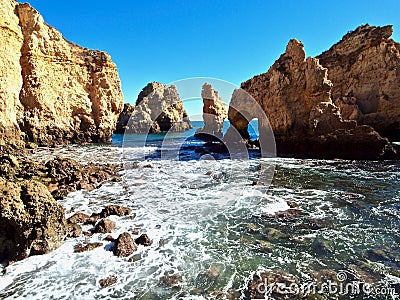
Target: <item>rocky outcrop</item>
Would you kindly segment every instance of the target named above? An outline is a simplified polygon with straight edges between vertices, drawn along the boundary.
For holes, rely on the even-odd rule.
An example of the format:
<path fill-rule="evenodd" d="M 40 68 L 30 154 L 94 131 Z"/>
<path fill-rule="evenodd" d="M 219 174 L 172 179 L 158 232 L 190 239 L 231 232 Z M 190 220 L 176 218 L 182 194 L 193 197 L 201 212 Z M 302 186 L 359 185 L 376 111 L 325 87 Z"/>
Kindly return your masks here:
<path fill-rule="evenodd" d="M 71 160 L 58 157 L 45 163 L 32 161 L 26 158 L 21 158 L 11 155 L 1 155 L 0 160 L 0 261 L 7 260 L 11 262 L 23 259 L 29 256 L 47 253 L 59 247 L 65 238 L 80 236 L 82 229 L 77 223 L 85 223 L 90 217 L 83 213 L 77 213 L 66 221 L 63 208 L 56 201 L 53 197 L 59 198 L 70 192 L 85 188 L 92 189 L 102 181 L 115 175 L 119 167 L 90 164 L 84 166 Z M 130 209 L 114 205 L 111 205 L 103 209 L 104 215 L 109 214 L 127 215 Z M 106 232 L 113 229 L 113 223 L 108 220 L 98 224 L 97 231 Z"/>
<path fill-rule="evenodd" d="M 343 119 L 355 120 L 360 124 L 370 125 L 383 136 L 400 141 L 400 43 L 396 43 L 391 37 L 393 31 L 392 26 L 377 27 L 368 25 L 359 26 L 356 30 L 347 33 L 339 42 L 317 57 L 322 65 L 328 69 L 328 77 L 333 82 L 332 93 L 332 100 L 340 108 Z"/>
<path fill-rule="evenodd" d="M 0 39 L 2 47 L 0 47 L 0 150 L 4 153 L 7 147 L 16 148 L 21 147 L 20 132 L 18 124 L 18 120 L 21 114 L 22 106 L 19 100 L 19 94 L 22 87 L 21 67 L 20 62 L 20 49 L 22 48 L 23 38 L 18 16 L 14 12 L 16 3 L 12 1 L 0 0 Z"/>
<path fill-rule="evenodd" d="M 122 134 L 126 132 L 133 133 L 155 133 L 171 131 L 176 132 L 180 132 L 192 128 L 191 124 L 175 86 L 169 86 L 155 82 L 151 82 L 140 93 L 134 107 L 129 104 L 125 104 L 124 109 L 118 118 L 116 133 Z"/>
<path fill-rule="evenodd" d="M 118 256 L 119 257 L 126 257 L 131 255 L 132 254 L 137 250 L 137 246 L 129 233 L 125 232 L 121 234 L 120 234 L 117 239 L 116 238 L 113 250 L 114 255 Z"/>
<path fill-rule="evenodd" d="M 222 139 L 222 132 L 224 121 L 227 117 L 227 110 L 222 98 L 219 96 L 217 91 L 212 88 L 211 84 L 205 83 L 202 88 L 203 109 L 203 113 L 204 127 L 197 130 L 195 136 L 201 139 L 210 140 L 218 139 L 217 140 Z"/>
<path fill-rule="evenodd" d="M 64 210 L 54 199 L 51 195 L 46 186 L 34 180 L 25 180 L 12 182 L 0 177 L 0 211 L 0 261 L 7 260 L 10 262 L 20 260 L 32 255 L 45 254 L 59 247 L 66 236 L 66 221 L 64 215 Z"/>
<path fill-rule="evenodd" d="M 268 118 L 275 136 L 278 154 L 286 154 L 303 157 L 326 158 L 375 159 L 381 157 L 388 148 L 388 141 L 382 137 L 369 126 L 357 126 L 356 121 L 343 120 L 339 109 L 332 101 L 330 97 L 332 84 L 328 79 L 328 70 L 319 64 L 319 60 L 311 57 L 306 58 L 303 44 L 293 38 L 288 44 L 285 52 L 271 67 L 267 73 L 261 74 L 241 84 L 241 88 L 249 93 L 258 103 Z M 234 127 L 245 137 L 249 119 L 256 117 L 260 114 L 257 107 L 253 106 L 246 109 L 246 117 L 229 109 L 229 119 Z"/>
<path fill-rule="evenodd" d="M 40 14 L 28 4 L 19 4 L 15 1 L 0 0 L 0 13 L 1 17 L 0 38 L 2 44 L 7 46 L 0 49 L 0 108 L 0 132 L 5 133 L 0 139 L 0 145 L 15 144 L 23 140 L 32 142 L 42 145 L 51 145 L 67 143 L 101 142 L 110 140 L 119 114 L 122 109 L 123 99 L 120 83 L 115 64 L 111 60 L 109 55 L 103 52 L 86 49 L 65 40 L 60 32 L 45 23 Z"/>

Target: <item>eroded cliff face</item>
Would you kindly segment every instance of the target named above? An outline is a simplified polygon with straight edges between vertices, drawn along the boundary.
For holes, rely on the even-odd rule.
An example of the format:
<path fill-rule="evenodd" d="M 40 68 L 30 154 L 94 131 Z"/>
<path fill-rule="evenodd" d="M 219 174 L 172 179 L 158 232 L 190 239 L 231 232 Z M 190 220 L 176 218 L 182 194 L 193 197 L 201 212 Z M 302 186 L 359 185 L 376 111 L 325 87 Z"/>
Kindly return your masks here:
<path fill-rule="evenodd" d="M 23 42 L 23 37 L 21 29 L 19 25 L 19 19 L 15 13 L 15 2 L 12 1 L 0 0 L 0 78 L 0 150 L 2 150 L 7 146 L 11 146 L 16 147 L 20 146 L 20 133 L 17 120 L 20 113 L 21 113 L 22 107 L 19 101 L 19 95 L 22 85 L 21 68 L 19 60 L 20 58 L 20 52 Z"/>
<path fill-rule="evenodd" d="M 28 4 L 19 4 L 14 1 L 0 0 L 2 20 L 1 37 L 5 47 L 1 49 L 0 64 L 2 69 L 1 82 L 1 105 L 0 109 L 3 131 L 22 133 L 24 140 L 36 143 L 40 145 L 52 145 L 66 143 L 77 143 L 110 141 L 115 124 L 123 105 L 123 97 L 120 86 L 120 82 L 116 68 L 109 55 L 103 52 L 90 50 L 71 43 L 65 40 L 60 32 L 45 23 L 41 15 Z M 3 139 L 3 143 L 10 143 L 8 139 Z"/>
<path fill-rule="evenodd" d="M 144 87 L 140 93 L 136 102 L 136 106 L 125 104 L 124 109 L 121 113 L 118 119 L 116 133 L 122 134 L 126 132 L 129 133 L 143 133 L 141 134 L 166 132 L 170 131 L 179 132 L 192 128 L 191 124 L 179 95 L 175 86 L 170 86 L 155 82 L 151 82 Z"/>
<path fill-rule="evenodd" d="M 318 56 L 321 64 L 328 69 L 328 77 L 333 82 L 332 93 L 332 99 L 336 105 L 340 107 L 343 118 L 357 121 L 360 124 L 372 125 L 381 135 L 394 140 L 400 140 L 400 44 L 390 38 L 393 30 L 391 26 L 378 27 L 367 25 L 363 25 L 345 35 L 340 41 L 322 54 Z"/>
<path fill-rule="evenodd" d="M 319 64 L 319 60 L 311 57 L 306 58 L 303 43 L 293 39 L 288 44 L 285 52 L 271 67 L 267 73 L 261 74 L 241 84 L 241 88 L 248 92 L 260 105 L 267 116 L 275 135 L 278 154 L 288 154 L 302 157 L 372 159 L 380 157 L 384 152 L 388 142 L 369 126 L 357 126 L 356 121 L 343 120 L 340 110 L 332 101 L 330 96 L 332 87 L 332 83 L 328 79 L 328 70 Z M 245 119 L 238 117 L 230 108 L 229 117 L 232 125 L 236 127 L 240 133 L 247 131 L 248 120 L 259 115 L 258 111 L 251 112 L 251 108 L 247 108 Z"/>

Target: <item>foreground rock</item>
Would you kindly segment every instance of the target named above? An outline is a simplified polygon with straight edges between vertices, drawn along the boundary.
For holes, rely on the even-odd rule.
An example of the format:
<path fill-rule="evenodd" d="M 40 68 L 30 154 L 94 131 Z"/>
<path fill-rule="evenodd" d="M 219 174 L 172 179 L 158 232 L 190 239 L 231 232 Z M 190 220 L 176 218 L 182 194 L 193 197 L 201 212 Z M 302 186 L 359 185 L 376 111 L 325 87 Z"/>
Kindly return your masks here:
<path fill-rule="evenodd" d="M 45 23 L 41 15 L 28 4 L 20 4 L 13 0 L 0 0 L 0 41 L 3 46 L 0 50 L 0 136 L 0 148 L 10 147 L 15 148 L 21 147 L 23 141 L 32 142 L 46 146 L 67 143 L 102 142 L 110 141 L 113 129 L 123 104 L 123 97 L 120 86 L 120 82 L 116 68 L 109 55 L 103 52 L 86 49 L 65 40 L 60 32 Z"/>
<path fill-rule="evenodd" d="M 118 279 L 116 276 L 109 276 L 109 277 L 102 279 L 99 280 L 99 285 L 103 288 L 109 287 L 110 286 L 116 283 Z"/>
<path fill-rule="evenodd" d="M 227 117 L 227 110 L 222 98 L 218 96 L 218 92 L 214 90 L 210 84 L 205 83 L 202 88 L 203 109 L 203 113 L 204 127 L 197 130 L 195 136 L 201 139 L 208 140 L 218 140 L 222 139 L 222 132 L 224 121 Z"/>
<path fill-rule="evenodd" d="M 99 176 L 104 168 L 109 170 L 108 177 L 115 176 L 115 172 L 118 168 L 114 166 L 88 165 L 84 166 L 69 159 L 56 158 L 44 164 L 26 159 L 22 159 L 12 155 L 2 155 L 0 159 L 0 261 L 7 260 L 11 262 L 23 259 L 29 256 L 47 253 L 59 247 L 67 237 L 76 237 L 80 235 L 83 229 L 75 223 L 85 223 L 90 217 L 83 213 L 77 213 L 66 221 L 64 210 L 53 197 L 59 197 L 69 192 L 84 188 L 92 188 L 107 176 Z M 127 211 L 127 208 L 107 207 L 107 211 Z M 103 230 L 109 230 L 112 226 L 106 223 Z"/>
<path fill-rule="evenodd" d="M 332 101 L 330 97 L 332 84 L 328 79 L 328 70 L 319 64 L 319 60 L 311 57 L 306 58 L 303 44 L 293 38 L 288 44 L 285 52 L 271 67 L 267 73 L 261 74 L 241 84 L 241 88 L 249 93 L 255 99 L 267 116 L 274 132 L 278 154 L 303 157 L 322 158 L 371 159 L 381 158 L 392 153 L 393 150 L 389 147 L 387 139 L 383 138 L 370 126 L 358 126 L 355 121 L 343 120 L 340 110 Z M 255 112 L 251 106 L 246 111 L 246 118 L 238 118 L 235 113 L 228 112 L 231 123 L 241 134 L 245 134 L 248 125 L 248 121 L 260 114 L 259 109 L 253 105 Z"/>
<path fill-rule="evenodd" d="M 121 234 L 120 234 L 118 238 L 115 241 L 113 252 L 115 256 L 122 257 L 127 257 L 134 253 L 137 249 L 137 246 L 129 233 L 125 232 Z"/>
<path fill-rule="evenodd" d="M 115 222 L 112 221 L 107 219 L 102 219 L 95 225 L 94 232 L 95 233 L 110 233 L 114 230 L 116 226 Z"/>
<path fill-rule="evenodd" d="M 76 245 L 74 248 L 74 252 L 76 253 L 80 253 L 90 251 L 92 250 L 103 246 L 103 244 L 101 243 L 95 242 L 97 243 L 90 243 L 83 245 Z"/>
<path fill-rule="evenodd" d="M 333 82 L 332 93 L 332 100 L 341 109 L 341 114 L 344 119 L 355 120 L 359 124 L 370 125 L 383 136 L 393 140 L 400 141 L 400 73 L 399 69 L 400 61 L 400 44 L 390 38 L 393 32 L 392 26 L 377 27 L 366 24 L 345 35 L 339 42 L 317 57 L 322 65 L 328 69 L 328 77 Z"/>
<path fill-rule="evenodd" d="M 61 245 L 66 236 L 66 221 L 64 215 L 64 210 L 54 199 L 51 195 L 46 186 L 34 180 L 24 180 L 13 182 L 0 177 L 0 219 L 0 261 L 7 260 L 11 262 L 23 259 L 29 256 L 48 253 Z"/>
<path fill-rule="evenodd" d="M 184 131 L 192 128 L 191 124 L 175 86 L 169 86 L 155 82 L 151 82 L 141 92 L 134 107 L 130 104 L 126 104 L 118 119 L 115 133 L 123 134 L 127 130 L 128 133 L 155 133 L 171 131 L 176 132 Z"/>

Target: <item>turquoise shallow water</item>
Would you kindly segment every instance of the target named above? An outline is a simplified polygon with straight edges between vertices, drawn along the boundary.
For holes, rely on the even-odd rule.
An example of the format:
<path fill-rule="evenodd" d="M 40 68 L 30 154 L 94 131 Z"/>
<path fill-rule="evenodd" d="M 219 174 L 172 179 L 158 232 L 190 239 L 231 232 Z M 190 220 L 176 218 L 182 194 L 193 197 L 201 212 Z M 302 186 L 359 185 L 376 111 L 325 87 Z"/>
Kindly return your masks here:
<path fill-rule="evenodd" d="M 98 299 L 103 298 L 142 299 L 216 299 L 216 295 L 225 292 L 234 298 L 248 299 L 244 289 L 255 272 L 280 273 L 295 279 L 297 283 L 313 282 L 319 284 L 339 274 L 345 274 L 347 281 L 354 280 L 371 283 L 374 287 L 389 287 L 399 294 L 400 270 L 400 162 L 361 162 L 338 160 L 309 160 L 278 158 L 252 158 L 248 161 L 223 159 L 213 160 L 198 160 L 190 159 L 201 142 L 192 140 L 193 147 L 185 148 L 185 159 L 172 161 L 157 158 L 160 136 L 153 136 L 146 148 L 121 148 L 110 145 L 60 148 L 53 151 L 43 149 L 33 156 L 43 159 L 55 154 L 73 157 L 83 162 L 94 161 L 102 162 L 139 161 L 136 169 L 127 168 L 121 173 L 123 182 L 110 182 L 91 192 L 82 191 L 71 194 L 61 202 L 69 216 L 79 209 L 90 213 L 112 203 L 131 207 L 136 213 L 136 219 L 114 217 L 117 227 L 113 235 L 136 229 L 147 233 L 154 240 L 151 247 L 139 247 L 136 263 L 114 257 L 102 234 L 68 240 L 61 248 L 47 255 L 32 257 L 8 267 L 4 275 L 0 276 L 0 298 L 61 299 Z M 341 295 L 323 292 L 318 299 L 396 299 L 386 295 Z M 73 247 L 77 242 L 102 241 L 104 246 L 92 251 L 79 254 L 73 253 Z M 105 289 L 100 288 L 98 280 L 110 275 L 118 276 L 118 283 Z M 259 180 L 267 170 L 273 174 L 271 185 Z M 121 144 L 121 137 L 116 137 L 115 144 Z"/>

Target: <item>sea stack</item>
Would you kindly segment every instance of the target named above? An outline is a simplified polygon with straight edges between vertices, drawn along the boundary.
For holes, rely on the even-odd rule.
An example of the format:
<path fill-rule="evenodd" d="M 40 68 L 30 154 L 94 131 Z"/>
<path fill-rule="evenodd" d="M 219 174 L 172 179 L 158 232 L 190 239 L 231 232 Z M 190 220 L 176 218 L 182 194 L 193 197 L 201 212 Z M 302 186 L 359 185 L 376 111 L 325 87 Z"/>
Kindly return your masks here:
<path fill-rule="evenodd" d="M 224 123 L 224 121 L 227 117 L 227 110 L 222 98 L 219 96 L 217 91 L 215 91 L 209 83 L 205 83 L 202 87 L 203 113 L 204 127 L 197 130 L 195 134 L 196 137 L 207 141 L 210 140 L 221 140 L 223 135 L 222 131 Z"/>
<path fill-rule="evenodd" d="M 151 82 L 142 89 L 136 101 L 136 107 L 126 103 L 118 119 L 115 133 L 121 134 L 128 133 L 138 133 L 142 134 L 166 132 L 170 131 L 177 132 L 185 131 L 192 128 L 190 121 L 184 108 L 183 103 L 174 85 L 170 86 L 155 82 Z"/>
<path fill-rule="evenodd" d="M 109 142 L 117 119 L 123 105 L 123 97 L 116 67 L 109 55 L 103 52 L 84 48 L 65 40 L 59 31 L 45 23 L 41 15 L 27 3 L 21 5 L 15 1 L 1 0 L 0 12 L 1 18 L 0 40 L 6 47 L 1 48 L 0 59 L 1 76 L 0 83 L 0 118 L 1 145 L 17 145 L 23 141 L 45 146 L 70 143 Z"/>

